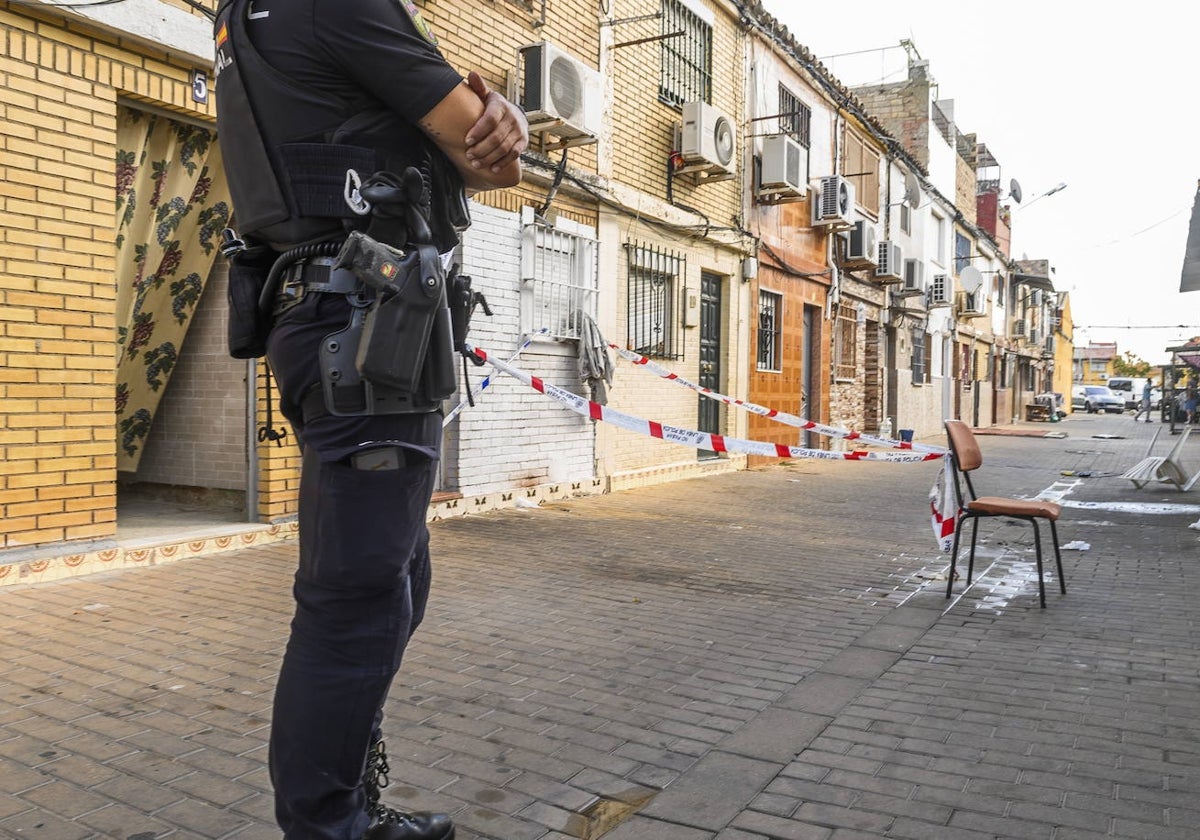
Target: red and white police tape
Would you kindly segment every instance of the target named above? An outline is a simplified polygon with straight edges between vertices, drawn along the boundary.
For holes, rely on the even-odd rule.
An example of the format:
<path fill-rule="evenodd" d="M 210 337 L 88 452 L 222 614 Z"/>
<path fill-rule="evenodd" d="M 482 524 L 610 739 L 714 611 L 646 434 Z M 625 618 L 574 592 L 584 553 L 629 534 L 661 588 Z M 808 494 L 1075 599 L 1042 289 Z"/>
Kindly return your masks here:
<path fill-rule="evenodd" d="M 661 377 L 693 390 L 704 396 L 773 420 L 826 436 L 859 441 L 885 447 L 943 454 L 947 451 L 945 447 L 907 442 L 869 435 L 842 428 L 828 426 L 802 417 L 724 395 L 692 382 L 653 362 L 643 355 L 621 348 L 610 342 L 608 346 L 616 351 L 620 357 Z"/>
<path fill-rule="evenodd" d="M 491 357 L 484 350 L 468 346 L 469 350 L 494 368 L 511 376 L 541 393 L 554 399 L 576 413 L 594 420 L 607 422 L 630 431 L 691 447 L 719 452 L 761 455 L 769 457 L 838 460 L 862 460 L 916 463 L 942 458 L 944 453 L 929 451 L 890 452 L 853 451 L 836 452 L 742 439 L 682 428 L 645 419 L 610 408 L 548 383 L 515 366 Z M 911 449 L 909 444 L 891 441 L 899 447 Z M 852 438 L 847 434 L 847 439 L 865 439 L 857 435 Z"/>

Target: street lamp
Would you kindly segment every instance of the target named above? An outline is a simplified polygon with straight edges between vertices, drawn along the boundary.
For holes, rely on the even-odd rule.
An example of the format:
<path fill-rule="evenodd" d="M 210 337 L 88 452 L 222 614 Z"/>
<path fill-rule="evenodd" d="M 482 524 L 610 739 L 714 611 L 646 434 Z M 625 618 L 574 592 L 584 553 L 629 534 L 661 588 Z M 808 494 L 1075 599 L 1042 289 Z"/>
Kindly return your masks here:
<path fill-rule="evenodd" d="M 1036 196 L 1027 203 L 1020 206 L 1018 209 L 1023 209 L 1029 207 L 1038 200 L 1042 198 L 1059 192 L 1067 187 L 1066 182 L 1060 182 L 1050 189 Z"/>

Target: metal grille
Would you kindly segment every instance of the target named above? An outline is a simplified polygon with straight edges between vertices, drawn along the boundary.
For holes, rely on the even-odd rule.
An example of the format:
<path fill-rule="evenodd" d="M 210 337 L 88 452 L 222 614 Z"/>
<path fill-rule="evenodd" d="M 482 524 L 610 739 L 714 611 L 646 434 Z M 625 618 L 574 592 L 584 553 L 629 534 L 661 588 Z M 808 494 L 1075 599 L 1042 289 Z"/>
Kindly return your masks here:
<path fill-rule="evenodd" d="M 922 328 L 914 328 L 911 332 L 911 347 L 910 365 L 912 372 L 912 384 L 922 384 L 928 381 L 928 371 L 926 365 L 926 334 Z"/>
<path fill-rule="evenodd" d="M 551 226 L 535 219 L 531 208 L 526 208 L 523 214 L 522 247 L 521 327 L 524 334 L 529 335 L 545 328 L 547 337 L 560 340 L 581 338 L 583 314 L 595 319 L 597 304 L 597 254 L 596 239 L 579 226 L 579 230 L 569 230 Z"/>
<path fill-rule="evenodd" d="M 811 124 L 811 109 L 806 105 L 800 102 L 797 96 L 781 84 L 779 88 L 779 97 L 780 131 L 790 134 L 803 148 L 810 148 Z"/>
<path fill-rule="evenodd" d="M 712 75 L 712 28 L 679 0 L 662 0 L 662 33 L 660 98 L 672 105 L 681 106 L 688 102 L 701 101 L 711 104 Z"/>
<path fill-rule="evenodd" d="M 649 357 L 678 359 L 683 357 L 682 317 L 683 295 L 682 275 L 685 263 L 683 255 L 650 246 L 627 242 L 628 278 L 628 298 L 627 343 L 630 349 Z"/>
<path fill-rule="evenodd" d="M 857 372 L 857 315 L 856 310 L 853 306 L 839 303 L 835 325 L 835 348 L 837 355 L 835 362 L 836 377 L 840 379 L 853 379 Z"/>
<path fill-rule="evenodd" d="M 767 371 L 780 371 L 780 334 L 781 295 L 766 291 L 759 291 L 758 351 L 757 369 Z"/>

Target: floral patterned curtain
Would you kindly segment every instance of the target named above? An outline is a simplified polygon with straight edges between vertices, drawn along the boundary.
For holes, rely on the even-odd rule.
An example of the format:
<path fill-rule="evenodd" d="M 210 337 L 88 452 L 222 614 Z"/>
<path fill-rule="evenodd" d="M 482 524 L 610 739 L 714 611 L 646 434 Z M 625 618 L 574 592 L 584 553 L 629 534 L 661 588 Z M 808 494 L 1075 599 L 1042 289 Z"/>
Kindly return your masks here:
<path fill-rule="evenodd" d="M 159 402 L 176 362 L 220 244 L 220 233 L 229 223 L 231 205 L 214 131 L 128 108 L 118 109 L 116 174 L 118 359 L 116 395 L 118 470 L 135 472 Z"/>

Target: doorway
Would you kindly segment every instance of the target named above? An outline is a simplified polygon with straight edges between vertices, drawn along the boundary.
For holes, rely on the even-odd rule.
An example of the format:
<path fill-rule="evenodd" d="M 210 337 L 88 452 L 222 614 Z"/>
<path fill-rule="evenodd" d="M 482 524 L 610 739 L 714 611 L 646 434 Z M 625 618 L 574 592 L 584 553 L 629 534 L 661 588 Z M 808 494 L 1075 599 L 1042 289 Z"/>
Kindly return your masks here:
<path fill-rule="evenodd" d="M 821 422 L 820 363 L 820 337 L 821 311 L 819 307 L 806 304 L 803 309 L 801 347 L 801 416 L 816 422 Z M 802 433 L 802 445 L 806 448 L 814 448 L 818 437 L 808 429 Z"/>
<path fill-rule="evenodd" d="M 722 351 L 721 344 L 721 327 L 723 304 L 723 279 L 720 275 L 702 271 L 699 308 L 700 351 L 698 384 L 715 392 L 720 392 Z M 722 405 L 719 401 L 700 395 L 698 409 L 698 431 L 716 434 L 721 433 Z M 716 458 L 718 453 L 710 450 L 700 449 L 697 458 L 704 460 Z"/>

